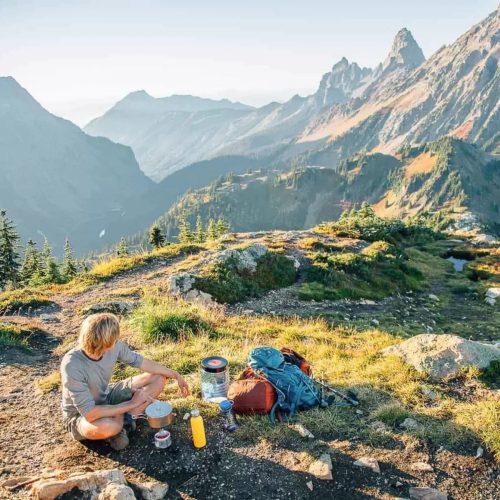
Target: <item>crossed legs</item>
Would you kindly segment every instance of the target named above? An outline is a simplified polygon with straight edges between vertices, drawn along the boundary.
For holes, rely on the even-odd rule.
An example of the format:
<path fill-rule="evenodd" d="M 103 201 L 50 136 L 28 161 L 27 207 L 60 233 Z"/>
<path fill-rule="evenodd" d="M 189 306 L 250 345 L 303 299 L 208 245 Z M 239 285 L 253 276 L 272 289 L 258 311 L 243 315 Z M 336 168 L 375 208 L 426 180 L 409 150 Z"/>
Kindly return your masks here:
<path fill-rule="evenodd" d="M 78 432 L 85 438 L 91 440 L 100 440 L 110 438 L 120 433 L 124 424 L 124 415 L 122 414 L 112 417 L 106 417 L 98 419 L 92 422 L 87 421 L 83 416 L 78 420 Z M 144 373 L 132 378 L 132 391 L 133 393 L 140 389 L 152 398 L 156 398 L 162 392 L 166 382 L 166 378 L 160 375 Z M 149 403 L 145 403 L 130 410 L 131 415 L 141 414 Z"/>

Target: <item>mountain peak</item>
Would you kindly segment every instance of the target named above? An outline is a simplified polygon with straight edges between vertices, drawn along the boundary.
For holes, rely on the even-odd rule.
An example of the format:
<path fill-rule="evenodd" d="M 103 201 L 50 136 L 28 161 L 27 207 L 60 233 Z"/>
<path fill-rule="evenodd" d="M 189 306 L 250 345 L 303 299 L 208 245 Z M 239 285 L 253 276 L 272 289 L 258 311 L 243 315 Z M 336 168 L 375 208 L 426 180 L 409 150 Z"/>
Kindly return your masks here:
<path fill-rule="evenodd" d="M 333 65 L 331 72 L 324 74 L 321 81 L 315 96 L 317 103 L 321 106 L 327 106 L 338 103 L 346 102 L 350 97 L 353 91 L 361 85 L 365 77 L 370 74 L 371 70 L 367 68 L 360 68 L 357 63 L 351 63 L 343 56 L 338 62 Z"/>
<path fill-rule="evenodd" d="M 417 67 L 425 61 L 425 57 L 420 47 L 409 30 L 404 27 L 398 31 L 393 41 L 390 51 L 383 64 L 383 71 L 391 71 L 398 68 L 412 69 Z"/>

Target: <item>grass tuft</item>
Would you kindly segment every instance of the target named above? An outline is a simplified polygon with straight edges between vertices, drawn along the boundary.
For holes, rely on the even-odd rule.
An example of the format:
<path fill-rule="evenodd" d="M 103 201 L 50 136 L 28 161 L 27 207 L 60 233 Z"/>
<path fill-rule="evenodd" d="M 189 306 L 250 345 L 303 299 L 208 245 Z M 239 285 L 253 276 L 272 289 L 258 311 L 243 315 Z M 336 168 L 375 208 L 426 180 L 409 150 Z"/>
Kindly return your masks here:
<path fill-rule="evenodd" d="M 43 394 L 46 394 L 53 391 L 59 390 L 61 385 L 61 376 L 59 371 L 55 371 L 44 377 L 38 380 L 36 384 Z"/>

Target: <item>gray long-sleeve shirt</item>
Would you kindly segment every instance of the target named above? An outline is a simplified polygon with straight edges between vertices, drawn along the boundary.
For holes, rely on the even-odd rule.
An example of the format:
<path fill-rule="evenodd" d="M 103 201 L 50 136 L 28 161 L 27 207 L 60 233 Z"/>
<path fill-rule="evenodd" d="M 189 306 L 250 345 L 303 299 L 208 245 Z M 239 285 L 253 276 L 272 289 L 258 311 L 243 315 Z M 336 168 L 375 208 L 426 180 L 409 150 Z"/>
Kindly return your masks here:
<path fill-rule="evenodd" d="M 62 411 L 64 420 L 78 414 L 84 416 L 97 405 L 105 404 L 109 389 L 109 383 L 115 363 L 119 361 L 131 366 L 139 368 L 142 364 L 143 357 L 129 348 L 124 342 L 118 340 L 112 349 L 104 353 L 100 360 L 92 360 L 79 348 L 75 348 L 66 353 L 61 362 L 62 392 Z"/>

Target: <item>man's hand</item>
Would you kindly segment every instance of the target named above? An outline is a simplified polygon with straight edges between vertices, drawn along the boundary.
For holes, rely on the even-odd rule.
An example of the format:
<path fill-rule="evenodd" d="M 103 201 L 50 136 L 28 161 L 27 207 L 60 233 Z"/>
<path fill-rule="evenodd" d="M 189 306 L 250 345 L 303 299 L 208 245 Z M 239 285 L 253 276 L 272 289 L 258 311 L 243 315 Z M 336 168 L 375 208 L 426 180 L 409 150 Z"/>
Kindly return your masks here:
<path fill-rule="evenodd" d="M 137 389 L 134 393 L 130 403 L 132 403 L 134 407 L 140 406 L 146 403 L 152 403 L 154 400 L 142 389 Z"/>
<path fill-rule="evenodd" d="M 180 392 L 183 397 L 187 397 L 190 393 L 188 384 L 187 383 L 180 374 L 177 374 L 176 378 L 179 388 Z"/>

